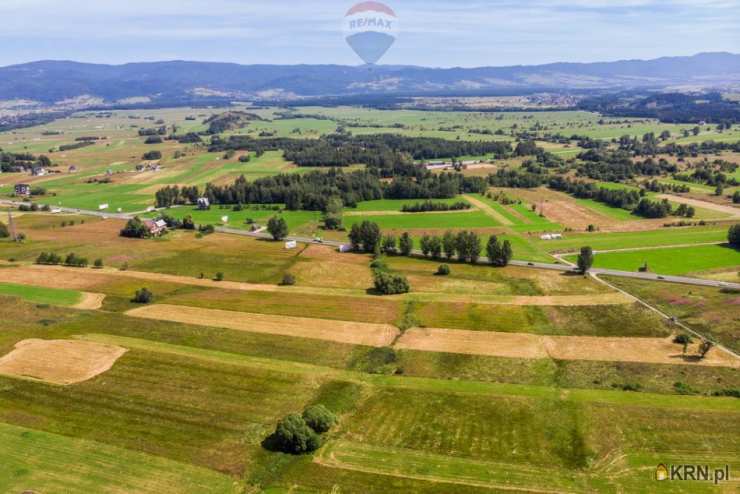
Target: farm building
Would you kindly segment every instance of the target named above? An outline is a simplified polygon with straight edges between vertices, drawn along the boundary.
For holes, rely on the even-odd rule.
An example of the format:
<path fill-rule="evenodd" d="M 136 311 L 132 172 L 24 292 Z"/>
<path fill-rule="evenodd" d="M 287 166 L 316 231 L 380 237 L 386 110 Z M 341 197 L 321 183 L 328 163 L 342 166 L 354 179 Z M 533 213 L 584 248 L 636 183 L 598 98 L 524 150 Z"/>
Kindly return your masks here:
<path fill-rule="evenodd" d="M 208 198 L 204 197 L 197 199 L 197 205 L 199 210 L 206 210 L 210 209 L 210 202 Z"/>
<path fill-rule="evenodd" d="M 20 196 L 30 196 L 31 194 L 31 188 L 29 184 L 16 184 L 15 187 L 15 195 Z"/>
<path fill-rule="evenodd" d="M 32 176 L 44 176 L 48 174 L 47 170 L 42 167 L 36 167 L 32 169 Z"/>
<path fill-rule="evenodd" d="M 144 223 L 148 231 L 151 236 L 160 236 L 167 231 L 167 225 L 164 220 L 158 219 L 160 220 L 145 220 Z"/>
<path fill-rule="evenodd" d="M 540 239 L 549 241 L 550 240 L 559 240 L 563 238 L 562 234 L 556 234 L 545 234 L 541 235 Z"/>
<path fill-rule="evenodd" d="M 68 173 L 76 173 L 78 170 L 78 168 L 74 165 L 70 165 L 68 169 Z"/>

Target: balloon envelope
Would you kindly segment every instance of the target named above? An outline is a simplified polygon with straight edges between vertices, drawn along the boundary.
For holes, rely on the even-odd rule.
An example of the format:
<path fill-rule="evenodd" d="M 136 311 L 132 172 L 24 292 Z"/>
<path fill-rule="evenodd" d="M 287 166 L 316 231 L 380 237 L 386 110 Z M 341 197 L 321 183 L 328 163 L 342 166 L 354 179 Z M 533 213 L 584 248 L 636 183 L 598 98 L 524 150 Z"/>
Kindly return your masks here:
<path fill-rule="evenodd" d="M 398 29 L 398 20 L 393 10 L 384 4 L 370 1 L 372 2 L 361 2 L 350 9 L 347 13 L 344 20 L 344 29 L 346 40 L 349 45 L 362 60 L 369 64 L 376 64 L 395 42 Z"/>

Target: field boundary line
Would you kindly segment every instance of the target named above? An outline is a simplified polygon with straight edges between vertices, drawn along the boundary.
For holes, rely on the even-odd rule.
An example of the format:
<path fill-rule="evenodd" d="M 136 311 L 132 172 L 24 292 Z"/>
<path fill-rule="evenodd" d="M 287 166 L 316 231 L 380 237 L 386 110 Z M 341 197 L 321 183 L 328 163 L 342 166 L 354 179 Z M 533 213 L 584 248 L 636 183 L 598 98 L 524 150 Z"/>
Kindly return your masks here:
<path fill-rule="evenodd" d="M 468 194 L 461 196 L 473 205 L 478 208 L 488 216 L 494 219 L 501 224 L 505 226 L 513 226 L 514 223 L 484 202 Z"/>

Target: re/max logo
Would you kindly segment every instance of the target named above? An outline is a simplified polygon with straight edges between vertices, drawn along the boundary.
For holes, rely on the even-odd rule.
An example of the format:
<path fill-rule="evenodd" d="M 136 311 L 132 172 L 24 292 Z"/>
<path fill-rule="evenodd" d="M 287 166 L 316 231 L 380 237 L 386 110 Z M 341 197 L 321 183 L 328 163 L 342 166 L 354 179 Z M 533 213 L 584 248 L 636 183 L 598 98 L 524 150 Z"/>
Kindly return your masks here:
<path fill-rule="evenodd" d="M 664 465 L 660 464 L 656 471 L 656 480 L 663 481 L 663 480 L 680 481 L 700 481 L 713 482 L 716 484 L 730 480 L 730 476 L 729 465 L 719 468 L 713 468 L 708 465 L 691 465 L 687 464 L 681 465 L 670 465 L 670 469 Z"/>
<path fill-rule="evenodd" d="M 390 30 L 392 29 L 392 21 L 380 18 L 375 18 L 370 17 L 366 18 L 362 18 L 349 21 L 349 29 L 358 29 L 362 28 L 375 27 L 382 28 Z"/>

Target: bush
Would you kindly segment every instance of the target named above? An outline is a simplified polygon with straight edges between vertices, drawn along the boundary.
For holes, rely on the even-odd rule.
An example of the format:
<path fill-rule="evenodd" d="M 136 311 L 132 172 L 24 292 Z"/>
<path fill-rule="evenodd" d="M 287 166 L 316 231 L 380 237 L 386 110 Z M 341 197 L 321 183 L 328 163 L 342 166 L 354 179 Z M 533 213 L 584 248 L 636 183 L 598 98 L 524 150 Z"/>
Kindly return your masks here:
<path fill-rule="evenodd" d="M 319 404 L 319 405 L 310 406 L 304 410 L 302 417 L 308 426 L 312 428 L 315 432 L 320 433 L 326 432 L 335 424 L 337 420 L 336 416 L 323 405 Z"/>
<path fill-rule="evenodd" d="M 451 272 L 449 265 L 445 264 L 443 264 L 439 266 L 437 270 L 436 275 L 441 276 L 448 276 Z"/>
<path fill-rule="evenodd" d="M 103 260 L 101 259 L 96 259 L 94 262 L 94 267 L 97 269 L 101 269 L 103 266 Z"/>
<path fill-rule="evenodd" d="M 162 159 L 162 155 L 160 151 L 149 151 L 142 156 L 142 159 L 146 161 L 151 161 L 160 160 Z"/>
<path fill-rule="evenodd" d="M 269 441 L 277 450 L 290 454 L 300 454 L 314 451 L 321 446 L 321 439 L 317 433 L 308 425 L 301 415 L 295 414 L 290 414 L 278 422 L 276 429 Z"/>
<path fill-rule="evenodd" d="M 686 345 L 691 343 L 693 339 L 689 336 L 691 335 L 683 334 L 679 334 L 681 335 L 678 335 L 674 338 L 673 343 L 677 344 Z"/>
<path fill-rule="evenodd" d="M 148 304 L 152 302 L 153 298 L 153 293 L 146 288 L 141 289 L 136 291 L 134 297 L 131 301 L 134 303 L 143 304 Z"/>
<path fill-rule="evenodd" d="M 296 281 L 295 276 L 289 273 L 285 273 L 280 284 L 280 285 L 285 286 L 292 286 L 296 284 Z"/>
<path fill-rule="evenodd" d="M 4 223 L 0 222 L 0 238 L 7 238 L 11 235 L 8 228 Z"/>
<path fill-rule="evenodd" d="M 220 272 L 217 272 L 215 276 L 214 281 L 215 281 L 219 282 L 224 280 L 224 273 Z"/>
<path fill-rule="evenodd" d="M 67 255 L 63 263 L 67 266 L 76 267 L 85 267 L 88 265 L 88 261 L 86 258 L 80 257 L 73 253 Z"/>
<path fill-rule="evenodd" d="M 377 292 L 383 295 L 390 295 L 408 293 L 410 290 L 410 286 L 407 278 L 403 275 L 376 270 L 374 274 L 374 285 Z"/>

